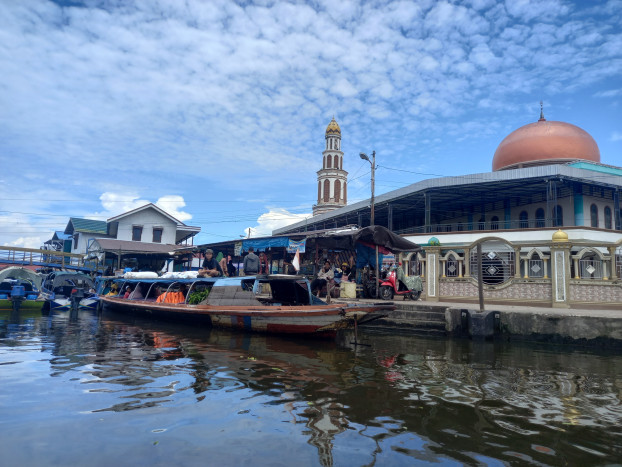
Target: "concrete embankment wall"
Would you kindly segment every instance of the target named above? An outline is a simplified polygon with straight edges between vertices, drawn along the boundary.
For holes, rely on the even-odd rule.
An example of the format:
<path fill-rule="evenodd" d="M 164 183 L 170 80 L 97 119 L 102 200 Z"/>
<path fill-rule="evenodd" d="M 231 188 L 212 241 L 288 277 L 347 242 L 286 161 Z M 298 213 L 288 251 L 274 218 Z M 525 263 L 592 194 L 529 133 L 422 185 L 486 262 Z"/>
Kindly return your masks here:
<path fill-rule="evenodd" d="M 609 346 L 622 347 L 622 310 L 580 310 L 488 305 L 486 311 L 481 313 L 472 304 L 438 303 L 420 302 L 395 302 L 397 309 L 378 322 L 377 326 L 406 332 L 413 331 L 429 334 L 441 334 L 474 338 L 504 338 L 510 340 L 529 340 L 554 343 L 565 343 L 578 345 Z"/>

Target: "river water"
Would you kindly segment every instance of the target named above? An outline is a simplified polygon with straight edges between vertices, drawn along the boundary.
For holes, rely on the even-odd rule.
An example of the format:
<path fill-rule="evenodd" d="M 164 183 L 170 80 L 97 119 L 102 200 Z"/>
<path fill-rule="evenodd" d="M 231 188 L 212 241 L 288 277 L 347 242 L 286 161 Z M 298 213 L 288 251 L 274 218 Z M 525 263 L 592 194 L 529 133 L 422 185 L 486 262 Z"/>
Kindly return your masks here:
<path fill-rule="evenodd" d="M 359 340 L 366 346 L 352 346 L 352 335 L 335 342 L 244 334 L 130 318 L 110 313 L 80 312 L 78 316 L 24 312 L 18 315 L 0 311 L 0 446 L 3 466 L 219 465 L 346 466 L 371 465 L 606 465 L 622 460 L 622 356 L 607 352 L 518 343 L 487 342 L 359 333 Z"/>

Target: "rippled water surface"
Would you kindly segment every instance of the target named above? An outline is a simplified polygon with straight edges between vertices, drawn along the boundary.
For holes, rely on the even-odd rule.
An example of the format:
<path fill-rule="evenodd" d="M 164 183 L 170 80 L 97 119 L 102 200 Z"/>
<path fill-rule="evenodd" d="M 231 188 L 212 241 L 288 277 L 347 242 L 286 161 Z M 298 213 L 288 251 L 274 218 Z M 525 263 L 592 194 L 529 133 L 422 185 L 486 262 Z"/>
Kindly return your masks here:
<path fill-rule="evenodd" d="M 607 465 L 622 460 L 622 357 L 604 352 L 519 344 L 443 340 L 362 333 L 358 338 L 369 346 L 353 346 L 349 335 L 339 343 L 243 334 L 151 321 L 137 321 L 113 314 L 81 313 L 77 316 L 3 312 L 0 316 L 0 443 L 3 466 L 64 465 L 108 466 L 113 465 L 281 465 L 285 466 L 420 465 L 431 464 L 454 465 Z"/>

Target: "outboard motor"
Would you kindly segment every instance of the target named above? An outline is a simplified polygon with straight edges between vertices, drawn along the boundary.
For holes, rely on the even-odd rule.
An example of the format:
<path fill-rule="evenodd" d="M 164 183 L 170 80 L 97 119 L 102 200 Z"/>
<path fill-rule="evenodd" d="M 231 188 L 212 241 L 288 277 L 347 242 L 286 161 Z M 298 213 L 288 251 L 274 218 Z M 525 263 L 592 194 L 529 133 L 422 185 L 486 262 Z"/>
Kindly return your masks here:
<path fill-rule="evenodd" d="M 25 287 L 21 285 L 13 285 L 11 291 L 12 307 L 14 311 L 19 311 L 23 300 L 25 299 Z"/>
<path fill-rule="evenodd" d="M 72 290 L 72 293 L 70 298 L 72 311 L 77 311 L 79 307 L 80 302 L 85 296 L 85 292 L 83 288 L 77 288 Z"/>

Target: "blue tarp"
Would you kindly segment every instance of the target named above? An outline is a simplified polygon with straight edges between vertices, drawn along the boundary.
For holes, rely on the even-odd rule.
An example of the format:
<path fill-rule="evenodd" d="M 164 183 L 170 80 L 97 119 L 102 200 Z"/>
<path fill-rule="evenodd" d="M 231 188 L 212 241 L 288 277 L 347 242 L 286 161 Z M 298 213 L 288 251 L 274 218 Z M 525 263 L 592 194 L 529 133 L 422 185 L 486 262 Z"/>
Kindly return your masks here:
<path fill-rule="evenodd" d="M 356 265 L 357 269 L 362 268 L 368 265 L 372 266 L 375 270 L 376 266 L 375 248 L 371 248 L 361 244 L 362 243 L 356 243 Z M 378 253 L 378 264 L 381 268 L 384 254 Z"/>
<path fill-rule="evenodd" d="M 272 247 L 287 247 L 289 244 L 289 237 L 272 237 L 274 238 L 256 239 L 247 239 L 242 241 L 242 252 L 248 251 L 249 247 L 253 247 L 255 251 L 264 251 Z"/>

